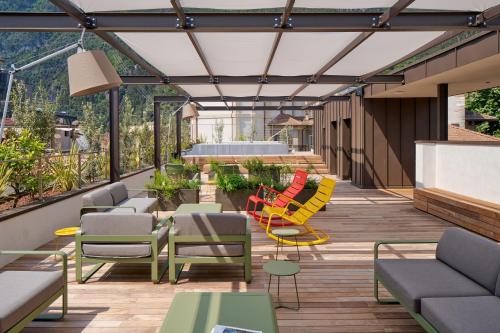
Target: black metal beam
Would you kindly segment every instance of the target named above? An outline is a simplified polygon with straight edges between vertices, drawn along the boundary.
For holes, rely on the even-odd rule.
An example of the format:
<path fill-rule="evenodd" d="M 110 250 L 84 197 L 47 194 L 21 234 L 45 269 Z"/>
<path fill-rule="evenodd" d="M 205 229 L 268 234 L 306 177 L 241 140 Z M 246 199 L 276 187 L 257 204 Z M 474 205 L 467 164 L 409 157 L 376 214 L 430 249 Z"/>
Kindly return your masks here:
<path fill-rule="evenodd" d="M 119 141 L 120 143 L 119 130 L 119 106 L 120 102 L 119 97 L 119 88 L 112 88 L 109 92 L 109 131 L 110 135 L 109 150 L 110 157 L 109 161 L 110 165 L 110 182 L 116 182 L 120 180 L 120 148 Z"/>
<path fill-rule="evenodd" d="M 470 17 L 468 22 L 469 26 L 480 27 L 480 26 L 484 27 L 488 25 L 489 23 L 490 22 L 500 17 L 500 4 L 499 4 L 486 10 L 479 14 L 474 17 Z"/>
<path fill-rule="evenodd" d="M 132 85 L 136 84 L 157 85 L 169 84 L 184 85 L 189 85 L 193 84 L 197 85 L 210 84 L 258 84 L 262 82 L 262 76 L 172 76 L 164 78 L 160 78 L 153 76 L 122 76 L 123 84 Z M 373 76 L 365 80 L 361 80 L 361 78 L 356 76 L 334 75 L 325 75 L 320 77 L 316 83 L 323 84 L 344 84 L 367 83 L 401 83 L 404 79 L 404 75 L 379 75 Z M 294 76 L 277 76 L 267 75 L 266 84 L 299 84 L 308 82 L 310 75 Z"/>
<path fill-rule="evenodd" d="M 276 34 L 270 53 L 266 62 L 266 65 L 262 76 L 262 80 L 259 84 L 256 95 L 258 97 L 261 92 L 263 84 L 267 82 L 268 73 L 273 60 L 282 37 L 283 33 L 282 30 Z M 280 19 L 279 26 L 274 27 L 287 28 L 292 28 L 292 24 L 288 22 L 291 20 L 290 16 L 292 12 L 295 0 L 287 0 L 286 6 L 284 11 Z M 275 18 L 276 21 L 279 18 Z M 255 103 L 252 105 L 255 106 Z"/>
<path fill-rule="evenodd" d="M 350 98 L 347 96 L 332 96 L 326 99 L 322 99 L 316 96 L 297 96 L 291 100 L 288 96 L 260 96 L 257 101 L 264 102 L 309 102 L 319 102 L 335 100 L 347 100 Z M 155 96 L 154 101 L 157 102 L 182 103 L 186 101 L 186 96 Z M 256 97 L 254 96 L 239 97 L 231 96 L 224 96 L 224 100 L 227 102 L 251 102 L 256 101 Z M 218 96 L 210 96 L 208 97 L 190 97 L 190 101 L 195 102 L 201 103 L 206 102 L 222 102 L 221 98 Z"/>
<path fill-rule="evenodd" d="M 491 31 L 500 29 L 500 17 L 492 16 L 487 25 L 474 26 L 469 24 L 471 16 L 475 20 L 477 15 L 481 12 L 404 12 L 390 19 L 390 27 L 372 27 L 375 18 L 376 22 L 382 13 L 378 12 L 364 13 L 293 13 L 293 29 L 278 27 L 274 28 L 276 13 L 241 13 L 229 12 L 227 13 L 194 13 L 189 15 L 193 26 L 185 29 L 196 32 L 328 32 L 357 31 L 361 32 L 392 31 L 439 31 L 462 30 L 487 30 Z M 78 31 L 78 24 L 89 25 L 86 23 L 94 21 L 97 27 L 91 29 L 95 32 L 179 32 L 177 15 L 173 13 L 159 13 L 149 12 L 143 13 L 127 12 L 86 14 L 83 23 L 79 20 L 72 21 L 66 18 L 60 13 L 12 13 L 2 12 L 0 16 L 0 31 Z M 63 0 L 50 0 L 58 6 Z"/>
<path fill-rule="evenodd" d="M 399 0 L 389 8 L 372 23 L 372 26 L 375 27 L 381 28 L 382 27 L 386 28 L 390 28 L 391 26 L 390 20 L 397 16 L 398 15 L 406 8 L 414 2 L 416 0 Z"/>
<path fill-rule="evenodd" d="M 278 110 L 278 106 L 260 106 L 229 106 L 229 111 L 273 111 Z M 297 110 L 323 110 L 323 106 L 313 105 L 315 106 L 282 106 L 281 109 L 284 110 L 294 111 Z M 220 106 L 203 106 L 202 109 L 198 109 L 198 111 L 211 111 L 224 110 L 227 108 Z"/>
<path fill-rule="evenodd" d="M 181 157 L 182 147 L 182 109 L 178 111 L 177 110 L 176 117 L 176 146 L 175 155 L 176 159 Z"/>
<path fill-rule="evenodd" d="M 153 119 L 154 119 L 153 123 L 154 135 L 154 165 L 156 169 L 160 170 L 161 166 L 161 110 L 161 102 L 154 102 L 154 115 Z"/>

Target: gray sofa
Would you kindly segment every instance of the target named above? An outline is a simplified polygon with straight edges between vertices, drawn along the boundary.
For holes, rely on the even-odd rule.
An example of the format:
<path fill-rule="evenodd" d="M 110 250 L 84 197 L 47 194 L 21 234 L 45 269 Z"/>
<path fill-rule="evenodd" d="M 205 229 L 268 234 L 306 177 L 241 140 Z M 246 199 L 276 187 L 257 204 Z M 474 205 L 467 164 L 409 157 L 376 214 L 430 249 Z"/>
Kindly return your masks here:
<path fill-rule="evenodd" d="M 45 257 L 51 255 L 61 256 L 63 259 L 62 271 L 4 271 L 0 272 L 0 333 L 8 332 L 11 333 L 19 332 L 33 320 L 57 320 L 62 319 L 67 312 L 68 307 L 67 302 L 67 254 L 57 251 L 0 251 L 0 255 L 7 255 L 18 256 L 20 255 L 41 256 Z M 45 315 L 41 315 L 50 305 L 62 296 L 62 311 L 59 313 L 53 313 Z"/>
<path fill-rule="evenodd" d="M 85 214 L 81 218 L 81 229 L 76 235 L 75 240 L 76 262 L 76 279 L 78 283 L 84 283 L 106 263 L 143 263 L 151 265 L 151 280 L 155 283 L 159 283 L 168 266 L 168 261 L 164 262 L 163 266 L 159 268 L 159 255 L 168 243 L 168 218 L 158 221 L 156 217 L 149 213 L 123 214 L 114 212 L 106 213 L 97 212 Z M 96 264 L 87 274 L 83 275 L 82 268 L 84 263 L 91 263 Z"/>
<path fill-rule="evenodd" d="M 158 198 L 147 198 L 143 197 L 137 198 L 129 198 L 129 190 L 123 182 L 116 182 L 90 192 L 82 196 L 82 213 L 93 212 L 108 212 L 110 211 L 127 213 L 132 211 L 138 213 L 143 213 L 152 212 L 156 210 L 158 206 Z M 152 191 L 147 189 L 133 189 L 136 191 Z"/>
<path fill-rule="evenodd" d="M 427 243 L 424 241 L 380 241 L 375 244 L 374 279 L 375 297 L 379 303 L 401 303 L 427 332 L 458 333 L 473 333 L 500 332 L 500 245 L 491 240 L 460 228 L 450 228 L 444 232 L 438 243 L 435 259 L 380 259 L 378 254 L 381 244 Z M 394 300 L 380 299 L 378 289 L 379 281 L 394 296 Z"/>

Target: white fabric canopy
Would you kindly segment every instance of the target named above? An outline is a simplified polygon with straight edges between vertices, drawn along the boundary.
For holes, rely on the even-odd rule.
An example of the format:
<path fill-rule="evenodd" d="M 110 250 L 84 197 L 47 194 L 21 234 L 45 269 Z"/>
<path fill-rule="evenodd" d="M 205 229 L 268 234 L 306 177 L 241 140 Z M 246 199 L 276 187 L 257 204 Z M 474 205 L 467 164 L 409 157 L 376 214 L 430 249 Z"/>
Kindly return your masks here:
<path fill-rule="evenodd" d="M 276 33 L 194 33 L 197 40 L 209 62 L 212 71 L 218 75 L 248 75 L 263 74 L 266 62 L 275 37 Z"/>
<path fill-rule="evenodd" d="M 117 33 L 117 36 L 121 38 L 124 42 L 151 64 L 164 73 L 171 76 L 180 75 L 208 75 L 202 62 L 198 56 L 195 49 L 186 34 L 181 32 L 177 33 Z"/>
<path fill-rule="evenodd" d="M 198 32 L 194 29 L 193 33 L 211 71 L 217 76 L 261 76 L 265 74 L 265 70 L 277 32 Z M 313 75 L 338 54 L 358 36 L 361 32 L 296 32 L 292 31 L 283 33 L 267 75 L 287 76 Z M 444 31 L 400 32 L 385 31 L 375 33 L 326 71 L 325 75 L 363 76 L 390 64 L 424 45 L 444 33 Z M 167 76 L 205 76 L 209 75 L 195 48 L 184 31 L 153 33 L 144 32 L 115 34 L 140 56 Z M 101 11 L 159 10 L 171 9 L 170 0 L 71 0 L 86 12 Z M 190 8 L 205 8 L 231 10 L 247 10 L 263 8 L 283 8 L 286 4 L 287 0 L 179 0 L 188 13 Z M 294 8 L 317 8 L 347 10 L 386 8 L 395 4 L 397 0 L 296 0 Z M 415 0 L 407 10 L 463 10 L 481 11 L 499 4 L 500 0 Z M 257 81 L 253 84 L 221 84 L 220 88 L 224 96 L 256 96 L 259 86 Z M 259 96 L 289 96 L 302 84 L 264 84 Z M 195 97 L 214 96 L 220 95 L 213 84 L 181 85 L 186 92 Z M 336 84 L 311 84 L 297 94 L 301 96 L 320 96 L 330 93 L 342 85 Z"/>
<path fill-rule="evenodd" d="M 70 0 L 85 12 L 120 11 L 141 10 L 164 9 L 171 8 L 170 0 Z M 266 8 L 283 8 L 286 4 L 286 0 L 180 0 L 181 5 L 186 8 L 202 8 L 236 10 L 248 10 Z M 392 6 L 397 0 L 296 0 L 293 8 L 314 8 L 337 9 L 349 9 L 347 10 L 385 8 Z M 499 4 L 499 0 L 417 0 L 408 7 L 412 9 L 437 10 L 460 10 L 481 11 Z"/>
<path fill-rule="evenodd" d="M 370 37 L 342 59 L 324 74 L 331 75 L 361 75 L 369 73 L 395 61 L 434 39 L 445 32 L 377 32 Z"/>
<path fill-rule="evenodd" d="M 358 36 L 359 32 L 320 32 L 314 33 L 300 32 L 283 34 L 268 74 L 275 75 L 310 75 L 316 72 L 325 64 L 339 52 L 350 42 Z"/>

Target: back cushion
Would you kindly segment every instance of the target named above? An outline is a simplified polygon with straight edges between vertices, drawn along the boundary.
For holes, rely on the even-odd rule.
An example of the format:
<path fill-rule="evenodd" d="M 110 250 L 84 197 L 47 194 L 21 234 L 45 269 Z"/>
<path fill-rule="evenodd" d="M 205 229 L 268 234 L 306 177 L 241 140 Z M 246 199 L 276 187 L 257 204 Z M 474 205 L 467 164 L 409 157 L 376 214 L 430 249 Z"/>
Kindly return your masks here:
<path fill-rule="evenodd" d="M 195 213 L 191 214 L 176 214 L 174 218 L 174 225 L 175 235 L 204 235 L 208 236 L 213 235 L 244 235 L 246 232 L 246 225 L 247 217 L 239 214 L 213 213 Z"/>
<path fill-rule="evenodd" d="M 113 206 L 113 200 L 111 195 L 109 191 L 105 188 L 101 188 L 88 193 L 82 196 L 82 204 L 84 207 L 87 206 Z"/>
<path fill-rule="evenodd" d="M 128 199 L 128 191 L 124 183 L 120 182 L 115 182 L 105 187 L 110 193 L 112 197 L 114 204 L 114 205 L 118 205 L 121 202 L 127 199 Z"/>
<path fill-rule="evenodd" d="M 145 213 L 126 214 L 120 213 L 114 213 L 90 213 L 86 214 L 81 217 L 81 227 L 82 233 L 89 235 L 150 235 L 157 222 L 156 218 L 153 214 Z"/>
<path fill-rule="evenodd" d="M 500 245 L 492 240 L 486 238 L 460 228 L 450 228 L 445 231 L 438 244 L 436 255 L 438 259 L 494 293 L 497 285 L 497 281 L 500 270 Z"/>

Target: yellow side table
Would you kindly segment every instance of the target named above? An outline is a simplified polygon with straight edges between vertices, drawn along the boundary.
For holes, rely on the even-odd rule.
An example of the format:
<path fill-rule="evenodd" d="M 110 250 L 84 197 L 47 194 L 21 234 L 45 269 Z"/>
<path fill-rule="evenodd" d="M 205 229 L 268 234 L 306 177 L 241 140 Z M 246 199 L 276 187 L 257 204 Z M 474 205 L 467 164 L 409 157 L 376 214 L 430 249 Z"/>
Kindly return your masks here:
<path fill-rule="evenodd" d="M 56 241 L 56 250 L 59 251 L 59 238 L 62 237 L 74 237 L 76 233 L 80 230 L 80 227 L 69 227 L 65 228 L 59 229 L 54 232 L 54 235 L 58 237 Z M 70 259 L 74 259 L 74 256 L 71 256 L 67 258 Z"/>

